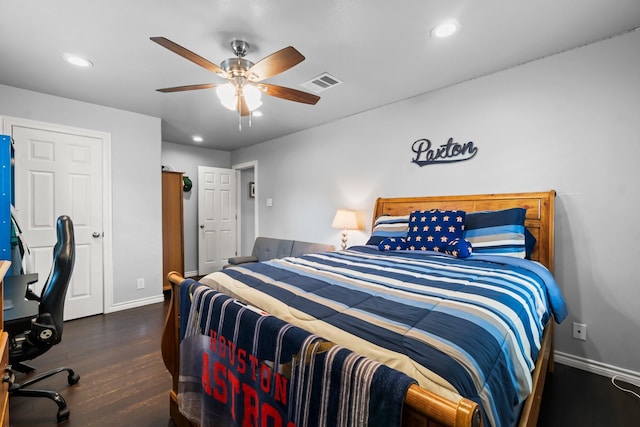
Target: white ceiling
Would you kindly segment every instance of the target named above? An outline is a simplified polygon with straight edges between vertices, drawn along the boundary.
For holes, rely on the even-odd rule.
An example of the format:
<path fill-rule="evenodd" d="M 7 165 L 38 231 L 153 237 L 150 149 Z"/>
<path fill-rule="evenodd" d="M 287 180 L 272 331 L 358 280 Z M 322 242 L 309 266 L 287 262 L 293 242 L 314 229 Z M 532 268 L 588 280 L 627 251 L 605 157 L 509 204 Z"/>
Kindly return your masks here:
<path fill-rule="evenodd" d="M 0 84 L 13 86 L 162 118 L 162 140 L 182 144 L 192 144 L 191 135 L 201 135 L 205 141 L 199 145 L 224 150 L 233 150 L 332 121 L 622 33 L 640 27 L 640 0 L 459 0 L 335 0 L 315 1 L 293 0 L 95 0 L 0 0 Z M 219 77 L 149 40 L 150 36 L 163 36 L 217 64 L 233 55 L 229 46 L 231 39 L 244 39 L 252 45 L 246 58 L 254 62 L 291 44 L 307 58 L 301 64 L 265 82 L 305 90 L 300 84 L 326 71 L 341 80 L 342 84 L 320 94 L 321 100 L 313 106 L 263 96 L 262 117 L 243 120 L 240 131 L 238 114 L 223 108 L 212 89 L 162 94 L 155 89 L 182 85 L 224 82 Z M 449 39 L 430 38 L 431 29 L 441 21 L 453 18 L 461 22 L 461 32 Z M 62 60 L 63 53 L 82 54 L 94 63 L 93 69 L 74 68 Z"/>

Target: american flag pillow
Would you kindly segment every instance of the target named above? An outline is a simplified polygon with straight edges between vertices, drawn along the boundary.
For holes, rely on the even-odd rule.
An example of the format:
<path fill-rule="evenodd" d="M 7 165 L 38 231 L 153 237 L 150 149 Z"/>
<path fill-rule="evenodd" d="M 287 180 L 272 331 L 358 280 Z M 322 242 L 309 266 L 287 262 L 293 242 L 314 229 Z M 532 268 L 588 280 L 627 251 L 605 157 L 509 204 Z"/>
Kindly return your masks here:
<path fill-rule="evenodd" d="M 410 214 L 407 238 L 407 249 L 412 250 L 423 250 L 443 252 L 448 244 L 453 240 L 461 238 L 463 233 L 466 213 L 460 210 L 435 210 L 429 210 L 415 211 Z"/>

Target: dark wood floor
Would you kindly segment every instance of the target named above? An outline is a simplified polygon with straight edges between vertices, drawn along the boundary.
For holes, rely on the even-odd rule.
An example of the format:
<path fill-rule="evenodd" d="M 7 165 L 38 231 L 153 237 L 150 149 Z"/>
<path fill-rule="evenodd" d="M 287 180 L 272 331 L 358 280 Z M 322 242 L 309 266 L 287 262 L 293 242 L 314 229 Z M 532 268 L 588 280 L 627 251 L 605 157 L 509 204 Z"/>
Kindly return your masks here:
<path fill-rule="evenodd" d="M 159 347 L 160 336 L 167 304 L 160 303 L 136 309 L 71 321 L 65 324 L 63 342 L 32 362 L 40 371 L 65 365 L 74 368 L 82 377 L 78 385 L 68 386 L 65 373 L 43 381 L 40 388 L 52 388 L 60 392 L 68 402 L 71 412 L 69 420 L 62 424 L 66 427 L 101 427 L 110 426 L 171 427 L 168 410 L 168 392 L 171 380 L 162 363 Z M 548 378 L 538 425 L 546 427 L 633 426 L 640 426 L 640 400 L 613 387 L 609 379 L 556 363 L 556 372 Z M 12 397 L 10 403 L 10 418 L 12 427 L 56 427 L 56 405 L 47 399 Z"/>
<path fill-rule="evenodd" d="M 117 426 L 162 427 L 169 426 L 168 394 L 171 384 L 171 379 L 162 362 L 160 351 L 160 337 L 167 305 L 160 303 L 134 309 L 65 322 L 62 342 L 30 363 L 40 371 L 63 366 L 72 367 L 81 377 L 80 382 L 72 387 L 67 384 L 66 373 L 58 374 L 39 383 L 38 388 L 47 388 L 57 390 L 67 401 L 71 414 L 69 420 L 61 424 L 67 427 L 94 427 Z M 25 427 L 56 426 L 57 406 L 51 400 L 39 398 L 10 397 L 10 419 L 12 427 Z"/>
<path fill-rule="evenodd" d="M 586 372 L 582 370 L 556 363 L 555 372 L 547 377 L 542 402 L 541 411 L 538 422 L 538 426 L 543 427 L 574 427 L 606 426 L 611 427 L 635 427 L 640 426 L 640 400 L 630 394 L 619 390 L 612 385 L 610 378 Z M 640 394 L 640 387 L 616 381 L 637 394 Z"/>

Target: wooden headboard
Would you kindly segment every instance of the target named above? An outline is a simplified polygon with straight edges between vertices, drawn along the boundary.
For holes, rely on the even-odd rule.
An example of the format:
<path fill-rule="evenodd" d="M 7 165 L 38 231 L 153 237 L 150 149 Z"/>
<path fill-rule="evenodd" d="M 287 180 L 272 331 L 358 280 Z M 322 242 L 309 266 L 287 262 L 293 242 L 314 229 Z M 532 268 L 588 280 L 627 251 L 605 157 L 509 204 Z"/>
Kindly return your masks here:
<path fill-rule="evenodd" d="M 446 209 L 446 210 L 457 209 L 469 212 L 506 209 L 516 207 L 527 208 L 525 225 L 537 240 L 531 258 L 543 264 L 553 273 L 554 261 L 554 215 L 555 189 L 547 192 L 492 194 L 449 196 L 407 197 L 399 198 L 378 198 L 374 207 L 373 220 L 382 215 L 406 215 L 415 210 Z"/>

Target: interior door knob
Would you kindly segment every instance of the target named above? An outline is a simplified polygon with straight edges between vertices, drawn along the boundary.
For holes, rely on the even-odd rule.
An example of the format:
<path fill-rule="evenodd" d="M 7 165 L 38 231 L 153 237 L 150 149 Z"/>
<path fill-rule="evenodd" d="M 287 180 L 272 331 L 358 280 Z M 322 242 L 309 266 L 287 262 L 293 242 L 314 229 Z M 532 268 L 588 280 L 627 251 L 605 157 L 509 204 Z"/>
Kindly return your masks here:
<path fill-rule="evenodd" d="M 97 232 L 93 232 L 92 235 L 93 238 L 98 238 L 102 236 L 103 234 L 104 233 Z"/>

